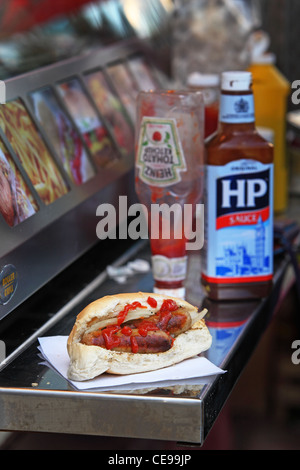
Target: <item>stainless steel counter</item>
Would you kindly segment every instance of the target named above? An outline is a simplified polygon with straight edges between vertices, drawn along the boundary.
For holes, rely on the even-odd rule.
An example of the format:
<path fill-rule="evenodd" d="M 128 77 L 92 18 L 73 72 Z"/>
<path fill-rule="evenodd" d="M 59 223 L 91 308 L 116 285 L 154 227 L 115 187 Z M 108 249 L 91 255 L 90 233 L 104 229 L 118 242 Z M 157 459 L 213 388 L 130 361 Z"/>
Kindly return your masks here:
<path fill-rule="evenodd" d="M 283 296 L 287 283 L 287 275 L 292 283 L 288 260 L 284 257 L 277 259 L 273 291 L 268 299 L 244 302 L 212 302 L 206 299 L 200 285 L 200 261 L 197 254 L 191 254 L 189 261 L 189 274 L 187 282 L 187 300 L 198 306 L 206 305 L 209 310 L 206 320 L 213 337 L 213 344 L 210 350 L 204 354 L 212 362 L 228 372 L 214 378 L 210 383 L 164 387 L 154 386 L 147 389 L 137 389 L 120 392 L 113 391 L 101 392 L 94 390 L 79 392 L 55 371 L 42 364 L 38 352 L 38 336 L 68 335 L 78 313 L 88 303 L 104 295 L 120 292 L 151 291 L 153 284 L 151 272 L 131 276 L 123 286 L 107 276 L 105 269 L 99 273 L 100 261 L 105 249 L 102 245 L 77 262 L 20 308 L 19 317 L 13 324 L 0 325 L 0 337 L 8 346 L 7 361 L 1 366 L 0 379 L 0 430 L 10 430 L 33 431 L 141 438 L 182 442 L 202 445 L 251 354 L 269 322 L 279 298 Z M 141 258 L 150 261 L 150 250 L 147 242 L 139 242 L 129 247 L 113 264 L 121 265 L 132 259 Z M 30 325 L 35 330 L 24 333 L 25 326 L 29 324 L 25 317 L 36 319 Z"/>

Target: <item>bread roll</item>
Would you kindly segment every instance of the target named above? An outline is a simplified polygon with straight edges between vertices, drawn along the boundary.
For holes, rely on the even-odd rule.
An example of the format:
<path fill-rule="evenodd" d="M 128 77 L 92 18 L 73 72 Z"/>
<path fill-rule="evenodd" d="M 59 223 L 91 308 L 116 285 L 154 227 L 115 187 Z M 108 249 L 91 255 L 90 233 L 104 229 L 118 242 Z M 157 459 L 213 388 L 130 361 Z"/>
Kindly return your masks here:
<path fill-rule="evenodd" d="M 89 304 L 78 316 L 68 339 L 67 346 L 70 362 L 68 372 L 68 376 L 71 380 L 82 381 L 91 379 L 106 372 L 111 374 L 122 375 L 151 371 L 167 367 L 197 355 L 211 346 L 212 339 L 204 320 L 205 310 L 199 313 L 197 308 L 183 300 L 176 298 L 159 294 L 138 292 L 140 293 L 128 293 L 106 296 Z M 172 346 L 167 351 L 155 353 L 145 353 L 116 351 L 95 345 L 81 343 L 83 336 L 91 332 L 100 331 L 105 327 L 117 325 L 120 317 L 118 317 L 125 307 L 134 303 L 141 303 L 128 311 L 122 325 L 141 318 L 145 319 L 160 313 L 162 305 L 167 299 L 176 302 L 177 306 L 189 315 L 191 320 L 189 329 L 172 339 Z M 148 297 L 155 300 L 149 303 Z"/>

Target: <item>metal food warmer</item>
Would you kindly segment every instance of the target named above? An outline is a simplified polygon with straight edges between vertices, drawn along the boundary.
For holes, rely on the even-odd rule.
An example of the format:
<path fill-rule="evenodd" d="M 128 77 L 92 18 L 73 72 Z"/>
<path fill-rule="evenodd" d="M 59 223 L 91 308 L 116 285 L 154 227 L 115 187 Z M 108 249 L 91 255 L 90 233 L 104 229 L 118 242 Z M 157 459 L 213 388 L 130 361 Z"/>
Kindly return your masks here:
<path fill-rule="evenodd" d="M 200 307 L 208 306 L 207 323 L 213 337 L 213 345 L 204 356 L 226 372 L 192 385 L 182 382 L 161 387 L 158 381 L 148 388 L 137 387 L 123 391 L 91 389 L 80 391 L 40 358 L 37 339 L 43 336 L 68 335 L 79 312 L 90 302 L 104 295 L 122 292 L 151 291 L 153 287 L 152 270 L 133 275 L 120 284 L 108 275 L 107 266 L 118 267 L 138 258 L 150 262 L 150 248 L 147 240 L 97 239 L 97 206 L 103 203 L 118 205 L 118 196 L 127 195 L 129 204 L 135 201 L 133 167 L 135 97 L 140 88 L 164 87 L 163 76 L 148 53 L 136 42 L 105 47 L 6 81 L 6 103 L 0 106 L 0 175 L 6 198 L 2 197 L 0 224 L 1 237 L 0 258 L 0 430 L 49 432 L 101 436 L 113 436 L 173 441 L 201 446 L 215 421 L 272 315 L 275 305 L 286 289 L 289 262 L 284 255 L 277 260 L 273 291 L 267 299 L 249 302 L 215 303 L 206 299 L 200 284 L 200 261 L 197 252 L 189 256 L 189 269 L 186 287 L 188 301 Z M 119 214 L 117 224 L 126 222 L 127 213 Z"/>

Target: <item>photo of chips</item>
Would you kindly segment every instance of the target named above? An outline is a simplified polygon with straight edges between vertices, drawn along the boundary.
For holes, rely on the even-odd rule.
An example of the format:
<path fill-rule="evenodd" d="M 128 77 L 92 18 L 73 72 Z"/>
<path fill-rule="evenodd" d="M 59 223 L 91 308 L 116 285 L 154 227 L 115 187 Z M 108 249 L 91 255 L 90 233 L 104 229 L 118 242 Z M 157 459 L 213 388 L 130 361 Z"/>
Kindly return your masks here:
<path fill-rule="evenodd" d="M 140 91 L 146 91 L 153 90 L 157 89 L 157 84 L 150 70 L 145 61 L 142 57 L 136 57 L 129 60 L 128 64 L 131 71 L 139 87 Z"/>
<path fill-rule="evenodd" d="M 85 78 L 87 86 L 94 100 L 96 105 L 103 116 L 111 126 L 114 136 L 122 154 L 127 155 L 133 153 L 134 143 L 134 135 L 133 128 L 129 123 L 124 112 L 124 108 L 118 97 L 111 88 L 103 72 L 99 71 L 88 74 Z"/>
<path fill-rule="evenodd" d="M 35 125 L 21 100 L 18 99 L 4 104 L 0 105 L 0 125 L 16 155 L 19 159 L 35 189 L 43 202 L 48 205 L 68 192 L 66 184 L 46 146 Z"/>
<path fill-rule="evenodd" d="M 132 77 L 127 69 L 124 64 L 121 63 L 109 66 L 106 70 L 121 99 L 122 102 L 131 118 L 133 123 L 135 123 L 136 113 L 136 100 L 139 90 Z"/>
<path fill-rule="evenodd" d="M 0 213 L 7 223 L 8 225 L 12 227 L 17 225 L 38 211 L 38 206 L 31 193 L 21 174 L 2 141 L 0 141 Z"/>
<path fill-rule="evenodd" d="M 83 137 L 94 159 L 96 166 L 101 167 L 109 166 L 117 157 L 117 151 L 113 145 L 113 143 L 108 131 L 104 124 L 100 119 L 90 102 L 79 80 L 75 78 L 58 85 L 58 90 L 63 100 L 79 131 Z"/>
<path fill-rule="evenodd" d="M 35 115 L 43 128 L 57 155 L 61 160 L 65 170 L 71 180 L 77 185 L 79 185 L 87 181 L 96 174 L 90 162 L 86 151 L 78 133 L 73 124 L 60 104 L 53 90 L 49 87 L 36 91 L 31 94 L 32 105 Z"/>

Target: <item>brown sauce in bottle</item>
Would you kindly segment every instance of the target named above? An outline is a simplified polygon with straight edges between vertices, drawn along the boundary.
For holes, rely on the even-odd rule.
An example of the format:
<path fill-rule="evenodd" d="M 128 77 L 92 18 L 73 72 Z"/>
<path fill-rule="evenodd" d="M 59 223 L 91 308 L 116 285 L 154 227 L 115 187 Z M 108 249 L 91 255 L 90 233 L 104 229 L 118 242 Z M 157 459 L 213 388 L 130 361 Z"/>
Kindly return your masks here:
<path fill-rule="evenodd" d="M 273 257 L 273 146 L 261 137 L 255 127 L 253 92 L 251 88 L 251 74 L 247 72 L 229 72 L 223 74 L 219 122 L 218 131 L 206 143 L 206 175 L 205 220 L 206 230 L 203 257 L 202 282 L 209 298 L 216 300 L 259 298 L 267 296 L 272 285 Z"/>

